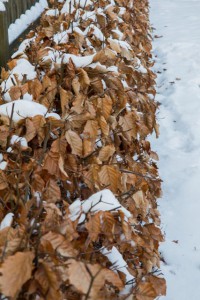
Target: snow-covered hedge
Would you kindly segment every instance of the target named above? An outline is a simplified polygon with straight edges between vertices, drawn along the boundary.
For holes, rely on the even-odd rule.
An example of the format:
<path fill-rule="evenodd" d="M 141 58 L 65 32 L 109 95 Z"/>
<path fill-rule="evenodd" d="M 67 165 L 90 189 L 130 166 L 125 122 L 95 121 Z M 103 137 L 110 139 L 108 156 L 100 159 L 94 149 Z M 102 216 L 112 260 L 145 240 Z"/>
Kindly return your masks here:
<path fill-rule="evenodd" d="M 0 289 L 5 296 L 12 297 L 31 295 L 37 299 L 111 299 L 123 299 L 132 294 L 136 300 L 153 299 L 165 293 L 165 280 L 158 276 L 160 259 L 158 250 L 159 242 L 164 239 L 159 228 L 160 223 L 156 200 L 161 195 L 160 180 L 156 166 L 157 154 L 152 151 L 146 137 L 154 131 L 159 135 L 155 114 L 157 106 L 153 99 L 155 94 L 154 83 L 155 76 L 151 70 L 151 40 L 149 34 L 148 1 L 144 0 L 84 0 L 78 1 L 52 1 L 52 7 L 43 14 L 40 25 L 35 32 L 31 32 L 8 63 L 9 71 L 3 69 L 1 74 L 0 145 L 2 149 L 0 195 L 3 200 L 1 207 L 1 233 L 0 249 L 3 259 L 0 269 Z M 14 282 L 11 288 L 8 282 Z M 8 272 L 11 268 L 17 271 Z"/>

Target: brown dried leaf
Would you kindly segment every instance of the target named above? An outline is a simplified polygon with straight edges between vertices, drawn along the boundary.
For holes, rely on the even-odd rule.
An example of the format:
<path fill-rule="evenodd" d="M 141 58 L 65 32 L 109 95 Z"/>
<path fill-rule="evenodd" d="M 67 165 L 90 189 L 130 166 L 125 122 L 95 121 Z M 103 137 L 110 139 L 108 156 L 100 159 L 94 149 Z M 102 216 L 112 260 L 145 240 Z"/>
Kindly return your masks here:
<path fill-rule="evenodd" d="M 108 120 L 108 118 L 109 118 L 112 111 L 112 108 L 113 104 L 112 99 L 108 96 L 106 94 L 104 98 L 98 98 L 98 108 L 100 108 L 100 110 L 105 119 Z"/>
<path fill-rule="evenodd" d="M 95 139 L 96 139 L 98 132 L 98 127 L 99 129 L 98 122 L 95 120 L 88 120 L 84 128 L 84 129 L 83 133 L 86 134 L 88 134 L 90 138 Z"/>
<path fill-rule="evenodd" d="M 121 173 L 117 170 L 117 168 L 113 166 L 106 165 L 102 167 L 99 173 L 100 182 L 105 186 L 112 190 L 113 192 L 117 192 L 118 189 L 120 184 L 120 177 Z"/>
<path fill-rule="evenodd" d="M 123 288 L 123 284 L 117 274 L 110 270 L 104 268 L 103 269 L 101 265 L 97 264 L 92 265 L 90 264 L 84 264 L 84 263 L 73 260 L 69 260 L 69 266 L 68 270 L 69 280 L 70 282 L 80 293 L 87 294 L 88 291 L 90 287 L 91 280 L 93 280 L 93 282 L 89 295 L 92 299 L 99 299 L 99 293 L 102 287 L 104 286 L 105 282 L 108 282 L 119 289 Z"/>
<path fill-rule="evenodd" d="M 116 55 L 111 49 L 107 48 L 104 49 L 98 52 L 95 55 L 93 59 L 93 62 L 98 62 L 102 64 L 106 64 L 104 63 L 109 62 L 109 65 L 112 65 L 116 60 Z"/>
<path fill-rule="evenodd" d="M 86 229 L 88 230 L 89 238 L 92 242 L 95 242 L 97 239 L 101 230 L 101 225 L 100 218 L 101 212 L 99 212 L 92 215 L 90 215 L 89 214 L 87 223 L 85 225 Z"/>
<path fill-rule="evenodd" d="M 136 296 L 136 300 L 153 300 L 155 299 L 157 295 L 151 283 L 145 282 L 140 282 L 137 288 Z"/>
<path fill-rule="evenodd" d="M 76 76 L 72 81 L 72 86 L 75 94 L 77 97 L 80 93 L 81 87 L 79 80 L 78 76 L 77 78 Z"/>
<path fill-rule="evenodd" d="M 6 69 L 2 67 L 1 72 L 1 78 L 3 81 L 8 79 L 9 75 L 10 75 L 8 71 L 4 70 Z"/>
<path fill-rule="evenodd" d="M 65 134 L 66 139 L 70 146 L 72 150 L 72 154 L 79 155 L 77 156 L 82 156 L 83 148 L 82 141 L 78 134 L 75 132 L 71 130 L 68 130 Z"/>
<path fill-rule="evenodd" d="M 156 292 L 158 296 L 165 295 L 166 295 L 166 282 L 164 278 L 160 278 L 152 275 L 149 276 L 149 281 L 152 285 Z"/>
<path fill-rule="evenodd" d="M 47 184 L 46 187 L 45 193 L 43 193 L 44 200 L 45 200 L 49 203 L 54 203 L 60 200 L 61 196 L 61 192 L 59 187 L 55 180 L 51 179 L 50 179 Z"/>
<path fill-rule="evenodd" d="M 63 256 L 64 257 L 72 257 L 77 255 L 77 250 L 76 250 L 73 248 L 71 243 L 63 236 L 61 234 L 50 231 L 42 237 L 41 242 L 42 244 L 44 240 L 45 241 L 49 241 L 51 243 L 52 247 L 58 254 Z"/>
<path fill-rule="evenodd" d="M 8 186 L 7 180 L 5 175 L 3 171 L 1 169 L 0 172 L 0 190 L 3 190 L 7 188 Z"/>
<path fill-rule="evenodd" d="M 34 257 L 34 253 L 32 252 L 18 252 L 14 255 L 8 257 L 4 262 L 0 268 L 0 273 L 2 274 L 0 277 L 0 289 L 2 293 L 6 296 L 11 297 L 15 297 L 22 287 L 24 283 L 28 281 L 31 277 L 33 266 L 32 262 Z"/>
<path fill-rule="evenodd" d="M 115 146 L 113 145 L 108 145 L 103 147 L 102 147 L 99 153 L 99 159 L 103 162 L 109 160 L 112 155 L 114 154 L 115 150 Z"/>
<path fill-rule="evenodd" d="M 131 112 L 128 112 L 124 117 L 120 116 L 119 120 L 119 124 L 122 128 L 123 132 L 123 134 L 130 142 L 132 138 L 137 138 L 137 125 L 136 127 L 137 118 L 135 114 Z"/>
<path fill-rule="evenodd" d="M 79 70 L 78 68 L 79 75 L 79 79 L 81 87 L 82 90 L 88 89 L 87 88 L 90 84 L 90 79 L 87 73 L 84 69 L 80 68 Z"/>
<path fill-rule="evenodd" d="M 34 276 L 34 277 L 37 282 L 42 293 L 46 300 L 62 300 L 62 297 L 60 291 L 60 286 L 59 281 L 56 274 L 55 270 L 53 271 L 51 267 L 46 263 L 45 262 L 41 262 L 39 265 L 39 267 L 36 272 Z"/>
<path fill-rule="evenodd" d="M 1 125 L 3 126 L 0 126 L 0 144 L 2 147 L 6 147 L 7 143 L 7 139 L 9 135 L 9 127 L 5 125 Z M 9 120 L 6 116 L 4 119 L 4 116 L 1 116 L 1 121 L 8 122 Z"/>
<path fill-rule="evenodd" d="M 69 108 L 69 101 L 71 101 L 72 97 L 73 96 L 71 92 L 69 91 L 64 90 L 61 86 L 60 88 L 60 97 L 61 105 L 62 115 L 64 115 Z"/>
<path fill-rule="evenodd" d="M 108 124 L 103 116 L 100 116 L 99 120 L 99 124 L 102 132 L 104 134 L 102 135 L 108 136 L 109 134 L 109 128 L 110 130 L 109 125 L 110 124 Z"/>
<path fill-rule="evenodd" d="M 36 136 L 37 132 L 37 131 L 32 120 L 28 118 L 27 118 L 25 122 L 26 122 L 26 132 L 25 137 L 27 141 L 28 142 L 29 142 Z"/>
<path fill-rule="evenodd" d="M 29 94 L 31 94 L 32 95 L 34 100 L 37 100 L 39 97 L 42 91 L 42 85 L 38 79 L 36 79 L 28 81 L 28 86 Z"/>
<path fill-rule="evenodd" d="M 16 100 L 20 99 L 21 94 L 21 90 L 19 86 L 12 86 L 9 90 L 9 94 L 12 100 Z"/>

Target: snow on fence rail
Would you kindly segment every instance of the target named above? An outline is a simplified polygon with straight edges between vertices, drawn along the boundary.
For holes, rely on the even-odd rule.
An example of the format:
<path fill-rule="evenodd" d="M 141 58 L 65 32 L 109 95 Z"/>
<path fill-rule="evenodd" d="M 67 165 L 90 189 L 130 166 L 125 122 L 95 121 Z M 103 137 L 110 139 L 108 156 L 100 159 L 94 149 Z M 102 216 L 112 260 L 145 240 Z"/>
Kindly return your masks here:
<path fill-rule="evenodd" d="M 13 43 L 29 26 L 33 22 L 37 19 L 47 5 L 47 0 L 0 0 L 0 66 L 4 66 L 6 63 L 10 55 L 13 48 Z"/>

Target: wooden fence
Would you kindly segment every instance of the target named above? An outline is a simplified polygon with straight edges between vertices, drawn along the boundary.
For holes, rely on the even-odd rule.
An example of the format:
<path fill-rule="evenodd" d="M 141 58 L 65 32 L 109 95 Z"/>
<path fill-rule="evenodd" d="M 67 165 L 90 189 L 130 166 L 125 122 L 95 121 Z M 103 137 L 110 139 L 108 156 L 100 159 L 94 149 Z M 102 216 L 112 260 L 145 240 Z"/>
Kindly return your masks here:
<path fill-rule="evenodd" d="M 39 0 L 8 0 L 8 2 L 4 2 L 6 9 L 5 11 L 0 11 L 0 66 L 5 66 L 7 61 L 9 58 L 11 54 L 12 49 L 13 49 L 12 45 L 13 44 L 9 45 L 8 30 L 10 24 L 14 23 L 16 19 L 20 18 L 21 15 L 25 13 L 25 11 L 31 8 L 37 2 L 39 2 Z M 18 38 L 20 37 L 15 37 Z"/>

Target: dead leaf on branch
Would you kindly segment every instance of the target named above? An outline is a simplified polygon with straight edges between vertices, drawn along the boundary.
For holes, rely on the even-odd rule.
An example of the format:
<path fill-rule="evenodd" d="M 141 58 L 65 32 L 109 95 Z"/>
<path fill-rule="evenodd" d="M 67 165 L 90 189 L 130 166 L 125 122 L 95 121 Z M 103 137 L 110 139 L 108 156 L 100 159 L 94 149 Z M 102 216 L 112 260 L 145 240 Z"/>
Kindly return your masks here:
<path fill-rule="evenodd" d="M 44 240 L 45 241 L 49 241 L 52 246 L 53 249 L 60 255 L 64 257 L 72 257 L 77 255 L 77 250 L 76 250 L 73 248 L 71 243 L 63 236 L 61 234 L 50 231 L 42 237 L 41 242 L 42 244 Z"/>
<path fill-rule="evenodd" d="M 113 166 L 106 165 L 102 167 L 99 173 L 99 176 L 101 184 L 110 189 L 115 193 L 116 192 L 117 192 L 120 186 L 120 178 L 121 174 L 117 169 L 117 168 Z"/>
<path fill-rule="evenodd" d="M 39 289 L 46 300 L 62 300 L 62 298 L 60 290 L 60 285 L 58 277 L 56 275 L 55 269 L 53 272 L 51 266 L 44 262 L 40 262 L 39 267 L 34 275 L 34 277 L 38 284 Z"/>
<path fill-rule="evenodd" d="M 7 188 L 8 186 L 7 180 L 5 175 L 3 171 L 1 169 L 0 172 L 0 190 L 3 190 Z"/>
<path fill-rule="evenodd" d="M 109 160 L 115 152 L 115 148 L 114 145 L 108 145 L 106 146 L 101 148 L 100 152 L 99 153 L 99 159 L 103 162 Z"/>
<path fill-rule="evenodd" d="M 72 154 L 73 154 L 77 155 L 81 157 L 82 156 L 83 148 L 82 141 L 78 134 L 75 132 L 71 130 L 68 130 L 65 134 L 66 139 L 69 144 L 70 145 L 72 150 Z"/>
<path fill-rule="evenodd" d="M 140 282 L 138 286 L 136 292 L 136 300 L 155 300 L 156 295 L 157 296 L 156 292 L 153 287 L 151 283 L 147 282 Z"/>
<path fill-rule="evenodd" d="M 104 286 L 105 282 L 111 283 L 114 286 L 119 289 L 119 290 L 123 288 L 123 284 L 118 275 L 112 271 L 104 268 L 102 268 L 102 266 L 98 264 L 90 265 L 92 264 L 85 264 L 81 262 L 73 260 L 69 260 L 68 274 L 70 283 L 81 293 L 85 295 L 87 295 L 93 299 L 98 299 L 99 293 L 102 287 Z"/>
<path fill-rule="evenodd" d="M 55 203 L 61 199 L 61 193 L 60 188 L 56 182 L 55 180 L 51 179 L 47 182 L 47 184 L 45 188 L 45 192 L 43 194 L 44 200 L 45 200 L 50 203 Z"/>
<path fill-rule="evenodd" d="M 31 278 L 31 274 L 33 269 L 33 264 L 32 262 L 34 258 L 34 253 L 32 252 L 18 252 L 14 255 L 8 257 L 4 262 L 0 268 L 0 273 L 2 274 L 0 277 L 0 290 L 5 296 L 12 297 L 14 298 L 20 290 L 25 282 L 26 282 Z"/>

